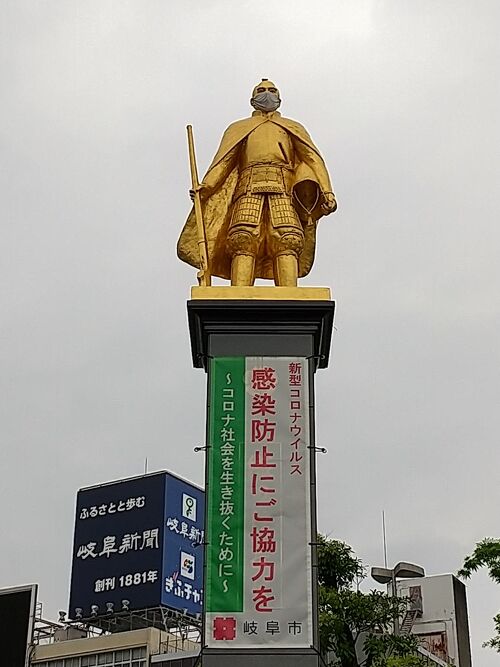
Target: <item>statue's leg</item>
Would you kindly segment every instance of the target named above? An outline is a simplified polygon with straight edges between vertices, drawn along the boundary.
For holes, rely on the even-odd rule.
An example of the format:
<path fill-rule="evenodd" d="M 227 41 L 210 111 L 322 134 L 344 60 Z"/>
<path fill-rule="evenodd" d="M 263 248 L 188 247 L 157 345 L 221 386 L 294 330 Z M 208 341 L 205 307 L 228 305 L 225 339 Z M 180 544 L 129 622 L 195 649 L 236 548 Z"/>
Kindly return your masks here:
<path fill-rule="evenodd" d="M 255 256 L 244 254 L 238 254 L 233 257 L 231 265 L 231 286 L 252 286 L 254 282 L 255 266 Z"/>
<path fill-rule="evenodd" d="M 231 266 L 231 286 L 252 286 L 255 278 L 255 261 L 261 240 L 261 233 L 260 222 L 262 215 L 264 197 L 260 195 L 246 194 L 237 199 L 234 204 L 227 239 L 227 250 L 232 259 Z"/>
<path fill-rule="evenodd" d="M 286 286 L 293 287 L 297 286 L 298 276 L 298 260 L 293 254 L 282 254 L 276 256 L 274 262 L 274 267 L 275 284 L 278 286 Z"/>
<path fill-rule="evenodd" d="M 275 282 L 279 286 L 297 286 L 298 274 L 298 260 L 304 246 L 304 233 L 298 216 L 288 195 L 269 195 L 268 199 L 270 212 L 269 237 L 268 245 L 272 254 Z"/>

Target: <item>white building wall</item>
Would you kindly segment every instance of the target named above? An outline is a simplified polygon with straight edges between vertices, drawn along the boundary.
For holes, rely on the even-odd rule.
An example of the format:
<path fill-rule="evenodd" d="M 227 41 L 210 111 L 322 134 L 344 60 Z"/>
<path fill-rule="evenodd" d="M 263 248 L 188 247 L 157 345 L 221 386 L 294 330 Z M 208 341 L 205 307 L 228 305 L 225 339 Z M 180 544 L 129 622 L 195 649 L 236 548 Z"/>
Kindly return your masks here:
<path fill-rule="evenodd" d="M 416 619 L 412 631 L 416 635 L 428 635 L 436 633 L 446 632 L 448 654 L 456 666 L 460 667 L 458 645 L 456 611 L 453 584 L 454 576 L 449 574 L 397 581 L 397 587 L 398 595 L 409 598 L 411 586 L 419 586 L 422 592 L 423 612 L 421 617 Z"/>

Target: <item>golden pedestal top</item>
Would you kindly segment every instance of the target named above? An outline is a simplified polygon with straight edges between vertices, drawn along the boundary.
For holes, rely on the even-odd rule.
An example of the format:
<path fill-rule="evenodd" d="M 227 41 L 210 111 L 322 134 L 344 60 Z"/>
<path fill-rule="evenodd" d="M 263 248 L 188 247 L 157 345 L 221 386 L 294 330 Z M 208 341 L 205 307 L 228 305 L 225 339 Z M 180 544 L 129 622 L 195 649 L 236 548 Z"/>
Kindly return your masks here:
<path fill-rule="evenodd" d="M 331 297 L 330 288 L 324 287 L 287 287 L 265 286 L 249 286 L 245 287 L 237 286 L 193 286 L 191 289 L 191 300 L 263 300 L 296 301 L 330 301 Z"/>

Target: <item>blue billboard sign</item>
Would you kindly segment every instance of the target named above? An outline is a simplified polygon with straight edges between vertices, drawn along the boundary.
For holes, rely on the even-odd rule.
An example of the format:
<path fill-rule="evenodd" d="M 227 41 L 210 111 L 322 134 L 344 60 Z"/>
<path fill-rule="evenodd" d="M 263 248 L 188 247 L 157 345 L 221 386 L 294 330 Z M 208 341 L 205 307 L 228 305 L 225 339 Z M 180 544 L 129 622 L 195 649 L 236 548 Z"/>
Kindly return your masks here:
<path fill-rule="evenodd" d="M 202 597 L 204 496 L 202 490 L 168 472 L 161 472 L 83 489 L 78 492 L 76 513 L 69 614 L 71 618 L 108 614 L 127 609 L 136 610 L 163 605 L 193 615 L 201 613 Z"/>
<path fill-rule="evenodd" d="M 173 477 L 168 480 L 165 504 L 166 519 L 164 536 L 163 567 L 164 585 L 162 595 L 162 603 L 167 606 L 185 610 L 191 614 L 201 613 L 201 607 L 203 583 L 203 536 L 204 514 L 204 492 L 195 487 L 186 488 L 186 484 L 179 479 Z"/>

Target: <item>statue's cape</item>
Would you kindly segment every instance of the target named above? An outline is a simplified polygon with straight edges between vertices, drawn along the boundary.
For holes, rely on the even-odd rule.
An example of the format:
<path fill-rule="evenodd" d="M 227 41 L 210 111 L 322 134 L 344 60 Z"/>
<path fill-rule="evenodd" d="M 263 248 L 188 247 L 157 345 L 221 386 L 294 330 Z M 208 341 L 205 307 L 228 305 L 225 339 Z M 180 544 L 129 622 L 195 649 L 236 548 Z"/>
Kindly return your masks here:
<path fill-rule="evenodd" d="M 329 176 L 324 161 L 305 128 L 297 122 L 283 117 L 275 112 L 271 118 L 260 115 L 237 121 L 228 127 L 222 138 L 220 146 L 202 181 L 206 193 L 202 205 L 210 273 L 230 280 L 231 268 L 231 259 L 225 251 L 225 244 L 230 218 L 230 207 L 238 177 L 238 154 L 240 145 L 252 131 L 265 122 L 273 122 L 285 129 L 292 137 L 295 149 L 294 182 L 294 199 L 299 216 L 304 225 L 305 245 L 299 259 L 299 278 L 307 275 L 313 263 L 315 250 L 316 223 L 323 214 L 321 210 L 321 193 L 332 192 Z M 200 263 L 197 226 L 193 207 L 179 238 L 176 251 L 180 259 L 197 268 Z M 263 262 L 258 258 L 255 273 L 256 278 L 273 279 L 272 268 L 268 262 Z"/>

